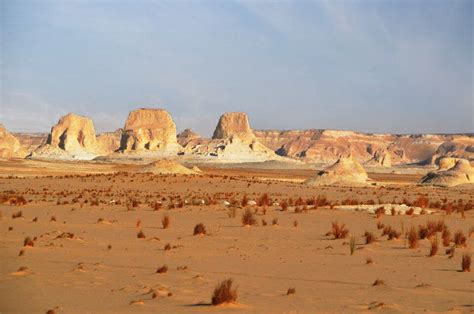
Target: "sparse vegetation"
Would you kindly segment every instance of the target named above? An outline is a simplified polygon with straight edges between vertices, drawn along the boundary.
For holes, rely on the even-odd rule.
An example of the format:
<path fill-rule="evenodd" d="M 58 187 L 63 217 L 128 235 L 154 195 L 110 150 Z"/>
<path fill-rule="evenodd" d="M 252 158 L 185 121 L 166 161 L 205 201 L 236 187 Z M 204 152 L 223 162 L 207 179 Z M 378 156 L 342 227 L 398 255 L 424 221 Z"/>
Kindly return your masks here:
<path fill-rule="evenodd" d="M 332 227 L 331 231 L 328 232 L 328 235 L 332 235 L 336 238 L 334 239 L 342 239 L 346 238 L 349 233 L 349 230 L 345 228 L 345 224 L 343 224 L 339 225 L 339 223 L 335 221 L 336 222 L 332 222 Z"/>
<path fill-rule="evenodd" d="M 168 229 L 170 226 L 170 217 L 168 215 L 164 215 L 161 220 L 163 229 Z"/>
<path fill-rule="evenodd" d="M 350 239 L 349 245 L 350 249 L 350 254 L 353 255 L 356 249 L 356 239 L 353 235 Z"/>
<path fill-rule="evenodd" d="M 168 269 L 167 265 L 162 265 L 164 266 L 159 267 L 156 272 L 157 273 L 161 274 L 166 273 L 167 273 Z"/>
<path fill-rule="evenodd" d="M 414 249 L 418 247 L 419 236 L 417 231 L 415 227 L 413 226 L 412 226 L 409 231 L 408 236 L 409 247 L 410 249 Z"/>
<path fill-rule="evenodd" d="M 466 253 L 467 254 L 463 254 L 462 259 L 461 265 L 463 273 L 464 272 L 470 272 L 471 270 L 470 265 L 471 267 L 471 255 Z"/>
<path fill-rule="evenodd" d="M 242 214 L 242 218 L 241 220 L 243 225 L 245 226 L 249 226 L 256 225 L 257 221 L 255 217 L 253 212 L 249 209 L 246 209 L 244 213 Z"/>
<path fill-rule="evenodd" d="M 467 239 L 463 232 L 460 230 L 458 230 L 455 234 L 454 238 L 454 242 L 457 247 L 466 247 L 467 245 Z"/>
<path fill-rule="evenodd" d="M 429 256 L 431 257 L 436 255 L 438 251 L 438 239 L 435 235 L 430 241 L 430 249 Z"/>
<path fill-rule="evenodd" d="M 194 227 L 193 235 L 205 235 L 206 233 L 206 229 L 204 225 L 205 224 L 200 223 L 198 224 Z"/>
<path fill-rule="evenodd" d="M 295 288 L 291 288 L 291 286 L 287 291 L 287 295 L 291 295 L 296 293 L 296 289 Z"/>
<path fill-rule="evenodd" d="M 368 244 L 372 243 L 376 241 L 376 237 L 372 232 L 366 231 L 364 234 L 364 235 L 366 239 L 366 244 Z"/>
<path fill-rule="evenodd" d="M 212 305 L 218 305 L 228 303 L 235 303 L 237 299 L 237 288 L 232 287 L 233 283 L 233 279 L 226 279 L 219 283 L 214 290 L 211 300 Z"/>

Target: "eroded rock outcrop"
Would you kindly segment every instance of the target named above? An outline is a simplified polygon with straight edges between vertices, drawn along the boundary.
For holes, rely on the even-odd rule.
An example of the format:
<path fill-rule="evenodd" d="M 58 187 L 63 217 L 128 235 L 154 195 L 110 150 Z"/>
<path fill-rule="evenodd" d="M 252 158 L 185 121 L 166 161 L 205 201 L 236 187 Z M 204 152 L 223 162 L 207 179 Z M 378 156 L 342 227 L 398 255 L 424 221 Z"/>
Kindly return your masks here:
<path fill-rule="evenodd" d="M 121 138 L 120 151 L 125 152 L 167 152 L 169 153 L 178 151 L 179 146 L 177 142 L 176 131 L 176 126 L 170 114 L 165 109 L 142 109 L 131 111 L 127 119 Z"/>
<path fill-rule="evenodd" d="M 97 143 L 95 129 L 92 120 L 89 118 L 71 113 L 61 117 L 56 125 L 52 127 L 51 131 L 45 144 L 37 148 L 31 155 L 32 158 L 63 159 L 74 159 L 89 160 L 94 158 L 101 153 Z"/>
<path fill-rule="evenodd" d="M 434 172 L 429 173 L 421 179 L 419 183 L 425 185 L 430 185 L 446 187 L 451 187 L 459 185 L 464 184 L 474 183 L 474 167 L 472 167 L 469 161 L 464 159 L 457 160 L 455 165 L 447 170 L 442 170 Z"/>
<path fill-rule="evenodd" d="M 214 132 L 213 139 L 191 147 L 188 144 L 184 153 L 192 155 L 197 158 L 201 158 L 207 161 L 230 162 L 259 162 L 273 160 L 281 160 L 286 161 L 288 160 L 277 155 L 269 148 L 260 143 L 255 136 L 250 126 L 248 118 L 246 114 L 241 112 L 226 113 L 221 116 Z"/>
<path fill-rule="evenodd" d="M 9 132 L 5 128 L 4 126 L 0 124 L 0 158 L 22 158 L 26 156 L 26 151 L 21 145 L 19 140 Z"/>
<path fill-rule="evenodd" d="M 307 180 L 303 183 L 310 185 L 359 185 L 363 184 L 365 185 L 368 181 L 368 176 L 364 168 L 358 161 L 351 157 L 346 158 L 340 158 L 337 162 L 321 171 L 318 172 L 314 177 Z"/>
<path fill-rule="evenodd" d="M 199 145 L 205 144 L 209 142 L 209 140 L 201 137 L 200 135 L 190 129 L 185 129 L 185 130 L 177 135 L 177 140 L 179 144 L 185 148 L 190 148 L 195 147 Z"/>

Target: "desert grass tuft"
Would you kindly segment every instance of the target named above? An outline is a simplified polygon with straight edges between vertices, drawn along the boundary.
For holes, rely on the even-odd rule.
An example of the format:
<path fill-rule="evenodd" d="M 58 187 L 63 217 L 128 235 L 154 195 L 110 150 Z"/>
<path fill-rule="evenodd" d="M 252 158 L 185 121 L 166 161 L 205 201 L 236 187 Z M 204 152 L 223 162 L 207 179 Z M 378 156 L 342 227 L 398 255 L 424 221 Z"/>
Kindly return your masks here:
<path fill-rule="evenodd" d="M 364 234 L 364 235 L 366 239 L 366 244 L 368 244 L 372 243 L 376 241 L 376 237 L 372 232 L 366 231 Z"/>
<path fill-rule="evenodd" d="M 419 236 L 417 231 L 415 227 L 413 226 L 412 226 L 409 231 L 408 236 L 409 247 L 410 249 L 414 249 L 418 247 Z"/>
<path fill-rule="evenodd" d="M 470 269 L 471 263 L 471 255 L 466 253 L 467 254 L 463 254 L 462 259 L 461 265 L 463 273 L 464 272 L 469 272 L 472 270 Z"/>
<path fill-rule="evenodd" d="M 296 293 L 296 289 L 292 287 L 290 287 L 287 291 L 287 295 L 291 295 Z"/>
<path fill-rule="evenodd" d="M 438 240 L 437 236 L 434 236 L 430 241 L 430 247 L 429 256 L 431 257 L 436 255 L 438 251 Z"/>
<path fill-rule="evenodd" d="M 446 228 L 445 228 L 442 233 L 442 242 L 444 247 L 448 247 L 450 245 L 451 239 L 451 235 L 450 231 Z"/>
<path fill-rule="evenodd" d="M 249 209 L 246 209 L 244 213 L 243 212 L 241 220 L 243 226 L 249 226 L 256 225 L 257 223 L 257 221 L 255 217 L 253 212 Z"/>
<path fill-rule="evenodd" d="M 353 255 L 356 249 L 356 239 L 353 235 L 350 239 L 349 245 L 350 249 L 350 255 Z"/>
<path fill-rule="evenodd" d="M 24 240 L 24 245 L 22 246 L 28 247 L 32 247 L 34 246 L 34 242 L 30 237 L 26 237 Z"/>
<path fill-rule="evenodd" d="M 164 250 L 167 251 L 172 249 L 170 248 L 172 248 L 170 243 L 168 243 L 164 246 Z"/>
<path fill-rule="evenodd" d="M 332 235 L 336 238 L 334 239 L 341 239 L 346 238 L 349 233 L 349 230 L 345 228 L 345 224 L 338 225 L 340 224 L 336 221 L 334 222 L 332 222 L 332 227 L 331 231 L 328 232 L 328 235 Z"/>
<path fill-rule="evenodd" d="M 214 290 L 213 293 L 211 301 L 212 305 L 217 305 L 229 303 L 235 303 L 237 299 L 237 288 L 233 288 L 232 285 L 233 285 L 233 281 L 231 278 L 224 280 L 217 285 Z"/>
<path fill-rule="evenodd" d="M 204 224 L 201 223 L 197 224 L 194 228 L 193 235 L 205 235 L 206 233 L 207 232 L 205 227 Z"/>
<path fill-rule="evenodd" d="M 159 267 L 156 272 L 157 273 L 161 274 L 166 273 L 167 273 L 168 269 L 167 265 L 162 265 L 164 266 Z"/>
<path fill-rule="evenodd" d="M 163 229 L 168 229 L 170 226 L 170 217 L 168 215 L 164 215 L 161 220 Z"/>
<path fill-rule="evenodd" d="M 454 242 L 457 247 L 466 247 L 467 245 L 466 240 L 467 242 L 467 238 L 466 237 L 461 230 L 459 230 L 455 233 L 454 238 Z"/>
<path fill-rule="evenodd" d="M 140 230 L 137 234 L 137 238 L 141 239 L 142 238 L 146 238 L 146 237 L 142 230 Z"/>

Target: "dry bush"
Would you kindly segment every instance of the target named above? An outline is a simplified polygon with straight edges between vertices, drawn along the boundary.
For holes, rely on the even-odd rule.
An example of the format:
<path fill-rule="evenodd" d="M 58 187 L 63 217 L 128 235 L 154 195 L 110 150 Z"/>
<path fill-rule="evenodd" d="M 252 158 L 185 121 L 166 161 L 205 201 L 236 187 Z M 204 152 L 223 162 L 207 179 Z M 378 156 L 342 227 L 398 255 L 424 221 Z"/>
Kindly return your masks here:
<path fill-rule="evenodd" d="M 257 205 L 260 207 L 261 206 L 267 206 L 271 205 L 271 200 L 268 194 L 269 193 L 264 193 L 259 197 L 257 201 Z"/>
<path fill-rule="evenodd" d="M 435 235 L 430 241 L 430 249 L 429 256 L 431 257 L 436 255 L 438 251 L 438 239 Z"/>
<path fill-rule="evenodd" d="M 293 225 L 295 228 L 298 227 L 298 222 L 299 221 L 295 220 L 293 221 Z"/>
<path fill-rule="evenodd" d="M 278 219 L 276 216 L 274 219 L 273 217 L 272 224 L 273 225 L 278 225 Z"/>
<path fill-rule="evenodd" d="M 356 249 L 356 239 L 353 235 L 350 239 L 349 245 L 350 249 L 350 255 L 353 255 Z"/>
<path fill-rule="evenodd" d="M 366 264 L 372 264 L 373 263 L 373 259 L 369 257 L 367 257 L 366 260 Z"/>
<path fill-rule="evenodd" d="M 400 232 L 396 231 L 396 229 L 395 229 L 390 226 L 386 226 L 383 230 L 382 235 L 383 236 L 387 235 L 388 236 L 388 240 L 399 239 L 401 234 Z"/>
<path fill-rule="evenodd" d="M 442 233 L 442 242 L 444 247 L 448 247 L 450 245 L 451 239 L 451 235 L 450 231 L 446 228 L 445 228 Z"/>
<path fill-rule="evenodd" d="M 463 254 L 462 259 L 461 265 L 463 273 L 464 272 L 469 272 L 471 271 L 470 267 L 471 263 L 471 255 L 466 253 L 467 254 Z"/>
<path fill-rule="evenodd" d="M 379 230 L 384 228 L 385 226 L 381 221 L 377 221 L 377 229 Z"/>
<path fill-rule="evenodd" d="M 265 219 L 262 219 L 261 222 L 262 222 L 262 226 L 267 226 L 268 223 L 267 223 Z"/>
<path fill-rule="evenodd" d="M 385 285 L 385 282 L 384 281 L 380 279 L 376 279 L 374 283 L 373 282 L 372 286 L 381 286 Z"/>
<path fill-rule="evenodd" d="M 57 220 L 55 216 L 54 215 L 50 217 L 50 222 L 56 222 Z"/>
<path fill-rule="evenodd" d="M 248 204 L 248 199 L 247 195 L 244 195 L 242 199 L 241 204 L 242 207 L 246 207 Z"/>
<path fill-rule="evenodd" d="M 288 202 L 285 200 L 281 202 L 281 207 L 282 211 L 287 211 L 288 209 Z"/>
<path fill-rule="evenodd" d="M 168 243 L 164 246 L 164 250 L 166 250 L 164 251 L 171 250 L 171 248 L 172 248 L 170 243 Z"/>
<path fill-rule="evenodd" d="M 242 216 L 241 220 L 243 225 L 245 226 L 249 226 L 256 225 L 257 221 L 255 218 L 254 214 L 250 209 L 246 209 Z"/>
<path fill-rule="evenodd" d="M 24 240 L 24 242 L 23 246 L 28 247 L 26 246 L 32 247 L 34 246 L 34 242 L 30 237 L 26 237 Z"/>
<path fill-rule="evenodd" d="M 457 247 L 466 247 L 467 245 L 467 239 L 466 237 L 461 230 L 458 230 L 455 234 L 454 238 L 454 242 Z"/>
<path fill-rule="evenodd" d="M 169 228 L 170 224 L 170 217 L 168 215 L 164 215 L 161 220 L 163 229 L 165 229 Z"/>
<path fill-rule="evenodd" d="M 235 218 L 237 213 L 237 209 L 234 207 L 233 207 L 229 209 L 228 213 L 228 217 L 231 218 Z"/>
<path fill-rule="evenodd" d="M 217 285 L 214 290 L 213 293 L 211 301 L 212 305 L 218 305 L 228 303 L 235 303 L 237 299 L 237 288 L 232 288 L 233 282 L 233 280 L 229 278 L 229 279 L 224 280 Z"/>
<path fill-rule="evenodd" d="M 162 204 L 159 202 L 154 202 L 152 205 L 152 209 L 155 211 L 157 211 L 161 209 Z"/>
<path fill-rule="evenodd" d="M 197 224 L 194 228 L 193 235 L 204 235 L 206 234 L 206 230 L 205 226 L 201 223 Z"/>
<path fill-rule="evenodd" d="M 156 273 L 162 274 L 163 273 L 167 273 L 168 269 L 167 265 L 165 265 L 161 266 L 161 267 L 157 269 Z"/>
<path fill-rule="evenodd" d="M 380 218 L 381 217 L 385 214 L 385 210 L 383 206 L 378 208 L 375 211 L 376 218 Z"/>
<path fill-rule="evenodd" d="M 455 247 L 451 247 L 447 249 L 446 249 L 445 253 L 447 254 L 445 255 L 449 255 L 449 258 L 453 258 L 455 253 Z"/>
<path fill-rule="evenodd" d="M 137 234 L 137 238 L 141 239 L 142 238 L 146 238 L 146 237 L 142 230 L 140 230 Z"/>
<path fill-rule="evenodd" d="M 368 244 L 372 243 L 376 241 L 376 237 L 372 232 L 366 231 L 364 234 L 364 235 L 366 238 L 366 244 Z"/>
<path fill-rule="evenodd" d="M 349 230 L 345 228 L 345 224 L 339 225 L 340 224 L 336 221 L 334 222 L 332 222 L 332 230 L 328 232 L 328 235 L 332 235 L 336 238 L 334 239 L 341 239 L 346 238 L 349 233 Z"/>
<path fill-rule="evenodd" d="M 287 295 L 291 295 L 296 293 L 296 289 L 294 288 L 289 288 L 287 291 Z"/>
<path fill-rule="evenodd" d="M 421 194 L 412 204 L 412 206 L 423 208 L 424 208 L 428 207 L 429 201 L 429 200 L 426 196 L 422 195 Z"/>
<path fill-rule="evenodd" d="M 418 247 L 418 242 L 419 238 L 418 233 L 415 227 L 413 226 L 412 226 L 409 231 L 408 236 L 409 248 L 413 249 Z"/>

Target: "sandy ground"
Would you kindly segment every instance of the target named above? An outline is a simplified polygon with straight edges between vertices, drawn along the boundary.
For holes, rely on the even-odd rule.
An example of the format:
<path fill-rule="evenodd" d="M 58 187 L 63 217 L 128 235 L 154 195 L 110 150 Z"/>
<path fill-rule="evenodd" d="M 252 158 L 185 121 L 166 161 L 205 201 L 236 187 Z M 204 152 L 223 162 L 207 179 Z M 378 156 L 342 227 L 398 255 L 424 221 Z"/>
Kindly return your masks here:
<path fill-rule="evenodd" d="M 333 203 L 348 199 L 386 203 L 413 200 L 424 193 L 432 202 L 445 199 L 449 202 L 474 201 L 473 187 L 445 189 L 415 186 L 418 175 L 372 174 L 372 178 L 385 183 L 386 187 L 307 187 L 297 182 L 312 174 L 303 170 L 239 170 L 205 168 L 203 176 L 166 176 L 113 172 L 131 170 L 133 166 L 107 164 L 53 163 L 22 161 L 0 162 L 0 192 L 12 191 L 27 198 L 28 204 L 20 206 L 0 204 L 0 313 L 43 313 L 53 308 L 56 313 L 115 313 L 119 312 L 202 313 L 265 313 L 366 312 L 377 309 L 388 313 L 427 312 L 467 313 L 474 310 L 474 278 L 472 273 L 460 272 L 463 253 L 473 253 L 474 235 L 467 238 L 467 247 L 457 247 L 453 258 L 449 258 L 441 242 L 437 256 L 428 257 L 430 243 L 428 239 L 421 240 L 418 249 L 409 249 L 405 237 L 389 241 L 376 226 L 379 221 L 400 231 L 431 221 L 443 219 L 451 233 L 461 229 L 467 237 L 470 228 L 474 226 L 474 211 L 467 211 L 463 219 L 458 212 L 450 215 L 437 211 L 434 215 L 410 216 L 383 216 L 378 219 L 368 213 L 339 211 L 327 207 L 296 214 L 291 206 L 288 211 L 280 211 L 280 206 L 267 205 L 265 215 L 260 207 L 256 216 L 259 226 L 243 227 L 241 221 L 242 208 L 236 207 L 236 217 L 231 217 L 231 208 L 224 205 L 224 201 L 241 200 L 245 193 L 251 201 L 266 193 L 275 201 L 291 198 L 324 196 Z M 237 305 L 215 307 L 208 304 L 217 281 L 232 277 L 238 288 Z M 333 221 L 344 223 L 350 231 L 348 238 L 336 240 L 326 235 Z M 208 235 L 193 237 L 193 227 L 199 223 L 206 225 Z M 364 231 L 374 232 L 378 239 L 375 243 L 365 244 Z M 355 253 L 350 256 L 349 239 L 355 235 L 357 246 Z M 160 221 L 165 214 L 171 219 L 170 227 L 164 230 Z M 25 237 L 35 238 L 33 247 L 22 247 Z M 168 273 L 157 274 L 156 270 L 163 265 L 168 265 Z M 178 206 L 180 202 L 196 203 L 205 200 L 206 204 Z M 161 210 L 155 210 L 150 206 L 156 202 L 162 202 Z M 384 286 L 371 286 L 377 278 L 383 280 Z M 285 295 L 289 287 L 297 289 L 294 295 Z M 22 211 L 22 218 L 11 218 L 17 211 Z M 140 230 L 145 234 L 145 238 L 136 238 Z M 164 246 L 169 243 L 174 248 L 165 251 Z M 268 222 L 268 226 L 262 226 L 262 218 Z M 271 223 L 274 218 L 278 219 L 277 226 Z M 368 257 L 374 262 L 365 264 Z"/>

